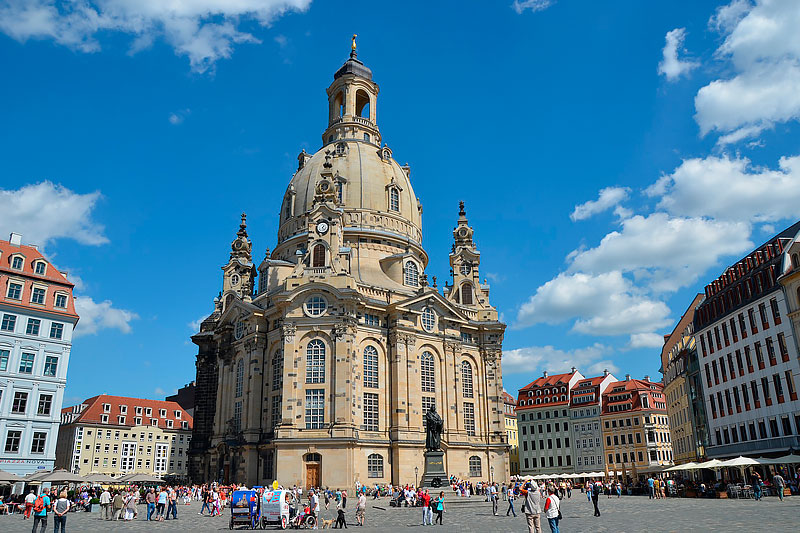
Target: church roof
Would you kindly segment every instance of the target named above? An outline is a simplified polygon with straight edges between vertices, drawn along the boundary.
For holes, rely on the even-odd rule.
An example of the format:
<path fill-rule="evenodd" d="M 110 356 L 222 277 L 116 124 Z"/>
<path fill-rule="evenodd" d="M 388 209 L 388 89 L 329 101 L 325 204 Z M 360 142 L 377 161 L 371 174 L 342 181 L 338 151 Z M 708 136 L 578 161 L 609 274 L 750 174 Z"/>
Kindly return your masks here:
<path fill-rule="evenodd" d="M 344 75 L 351 74 L 365 78 L 372 81 L 372 71 L 356 58 L 356 52 L 352 52 L 349 59 L 338 69 L 334 75 L 334 79 L 337 79 Z"/>

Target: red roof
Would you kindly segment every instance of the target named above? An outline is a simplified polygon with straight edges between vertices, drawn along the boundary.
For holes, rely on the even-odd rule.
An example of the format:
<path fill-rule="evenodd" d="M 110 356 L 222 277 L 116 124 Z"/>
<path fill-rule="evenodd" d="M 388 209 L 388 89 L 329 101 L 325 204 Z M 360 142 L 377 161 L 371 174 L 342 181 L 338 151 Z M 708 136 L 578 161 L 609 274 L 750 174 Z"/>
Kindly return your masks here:
<path fill-rule="evenodd" d="M 170 401 L 154 400 L 106 395 L 100 395 L 85 400 L 80 406 L 62 408 L 62 414 L 72 413 L 77 409 L 81 413 L 70 423 L 84 423 L 104 425 L 134 427 L 135 418 L 142 418 L 141 425 L 155 427 L 151 421 L 156 419 L 159 429 L 182 429 L 182 422 L 188 422 L 188 430 L 192 429 L 193 419 L 178 403 Z M 101 415 L 108 415 L 108 423 L 102 422 Z M 125 416 L 125 423 L 120 423 L 118 416 Z M 167 427 L 167 419 L 174 423 L 172 428 Z M 160 416 L 160 409 L 166 410 L 165 417 Z M 136 407 L 141 407 L 141 414 L 136 414 Z M 127 410 L 124 414 L 120 406 L 126 406 Z M 110 405 L 109 410 L 104 410 L 104 404 Z M 146 414 L 149 407 L 151 411 L 151 416 Z M 175 415 L 176 410 L 181 416 Z"/>
<path fill-rule="evenodd" d="M 508 393 L 508 392 L 504 390 L 502 394 L 504 403 L 509 404 L 516 405 L 516 401 L 513 396 Z"/>
<path fill-rule="evenodd" d="M 559 374 L 544 376 L 537 379 L 519 390 L 518 397 L 517 408 L 529 409 L 538 408 L 546 408 L 554 406 L 567 405 L 569 402 L 569 382 L 574 373 Z M 542 403 L 538 404 L 526 405 L 521 402 L 524 400 L 534 400 L 541 399 Z M 527 395 L 529 391 L 533 394 L 531 396 Z M 544 404 L 545 397 L 549 400 Z"/>
<path fill-rule="evenodd" d="M 600 400 L 599 390 L 600 385 L 607 376 L 596 376 L 598 377 L 589 378 L 577 381 L 574 385 L 571 392 L 570 405 L 572 407 L 582 407 L 588 405 L 596 405 Z M 590 402 L 575 403 L 576 398 L 580 398 L 584 395 L 590 393 L 594 394 L 594 400 Z"/>
<path fill-rule="evenodd" d="M 41 254 L 36 247 L 27 245 L 14 245 L 8 241 L 0 240 L 0 301 L 6 306 L 39 311 L 46 311 L 63 317 L 78 318 L 75 310 L 72 292 L 74 285 Z M 21 299 L 7 298 L 9 278 L 21 279 L 24 283 Z M 33 281 L 48 286 L 43 305 L 31 303 L 31 297 L 34 286 Z M 64 309 L 55 307 L 55 298 L 56 292 L 61 292 L 67 295 L 67 305 Z M 17 255 L 23 256 L 23 269 L 12 269 L 12 258 Z M 35 273 L 34 264 L 42 260 L 46 265 L 44 274 Z"/>
<path fill-rule="evenodd" d="M 632 379 L 628 380 L 610 383 L 603 394 L 602 409 L 601 414 L 617 414 L 621 412 L 626 412 L 649 411 L 654 410 L 666 412 L 666 401 L 663 394 L 663 384 L 658 382 L 654 382 L 643 380 Z M 646 393 L 650 398 L 649 407 L 643 408 L 640 397 Z M 615 411 L 610 410 L 610 406 L 616 406 L 619 405 L 630 405 L 630 409 Z M 626 393 L 630 394 L 630 398 L 614 400 L 615 397 L 624 395 Z M 655 400 L 664 404 L 664 408 L 656 407 Z"/>

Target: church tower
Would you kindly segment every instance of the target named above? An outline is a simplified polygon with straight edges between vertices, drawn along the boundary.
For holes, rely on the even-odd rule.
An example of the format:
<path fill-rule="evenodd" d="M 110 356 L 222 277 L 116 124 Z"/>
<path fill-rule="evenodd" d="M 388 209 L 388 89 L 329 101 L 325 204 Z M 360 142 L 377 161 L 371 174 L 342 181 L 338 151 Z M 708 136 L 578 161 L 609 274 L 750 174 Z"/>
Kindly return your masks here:
<path fill-rule="evenodd" d="M 222 267 L 223 275 L 222 305 L 224 310 L 235 296 L 245 301 L 251 301 L 253 294 L 256 270 L 252 261 L 252 244 L 248 237 L 246 221 L 246 214 L 242 212 L 240 227 L 235 238 L 231 244 L 231 251 L 228 263 Z"/>

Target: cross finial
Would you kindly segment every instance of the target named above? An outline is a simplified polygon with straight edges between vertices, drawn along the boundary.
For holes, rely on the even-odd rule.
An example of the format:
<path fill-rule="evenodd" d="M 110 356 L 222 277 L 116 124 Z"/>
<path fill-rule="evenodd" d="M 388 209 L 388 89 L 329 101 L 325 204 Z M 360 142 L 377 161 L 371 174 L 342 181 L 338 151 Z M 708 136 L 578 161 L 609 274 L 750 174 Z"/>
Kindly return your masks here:
<path fill-rule="evenodd" d="M 351 48 L 351 52 L 350 56 L 351 58 L 355 58 L 357 54 L 356 49 L 357 51 L 356 38 L 357 38 L 357 34 L 353 34 L 352 39 Z"/>
<path fill-rule="evenodd" d="M 247 216 L 245 212 L 244 211 L 241 215 L 241 224 L 242 226 L 246 226 L 246 218 Z"/>
<path fill-rule="evenodd" d="M 465 216 L 465 206 L 464 201 L 460 201 L 459 204 L 459 216 Z"/>

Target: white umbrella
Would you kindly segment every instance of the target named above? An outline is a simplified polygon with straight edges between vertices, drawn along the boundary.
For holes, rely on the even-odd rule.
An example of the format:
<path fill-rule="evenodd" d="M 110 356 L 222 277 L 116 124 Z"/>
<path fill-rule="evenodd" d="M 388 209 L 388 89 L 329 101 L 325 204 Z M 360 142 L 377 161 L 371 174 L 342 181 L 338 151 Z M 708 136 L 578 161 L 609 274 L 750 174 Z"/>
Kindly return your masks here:
<path fill-rule="evenodd" d="M 78 475 L 63 469 L 57 469 L 37 479 L 38 482 L 65 483 L 81 483 L 86 482 L 84 478 Z"/>
<path fill-rule="evenodd" d="M 710 469 L 717 469 L 722 467 L 722 461 L 715 459 L 714 459 L 698 464 L 694 468 L 701 469 L 705 468 Z"/>
<path fill-rule="evenodd" d="M 721 462 L 720 467 L 741 467 L 755 465 L 763 464 L 761 461 L 754 459 L 741 456 L 736 458 L 724 461 Z"/>
<path fill-rule="evenodd" d="M 784 456 L 772 459 L 764 458 L 763 457 L 758 459 L 760 464 L 796 464 L 800 463 L 800 455 L 793 454 L 789 454 Z"/>
<path fill-rule="evenodd" d="M 697 463 L 693 462 L 677 465 L 664 470 L 668 472 L 679 471 L 693 470 L 698 468 Z"/>

